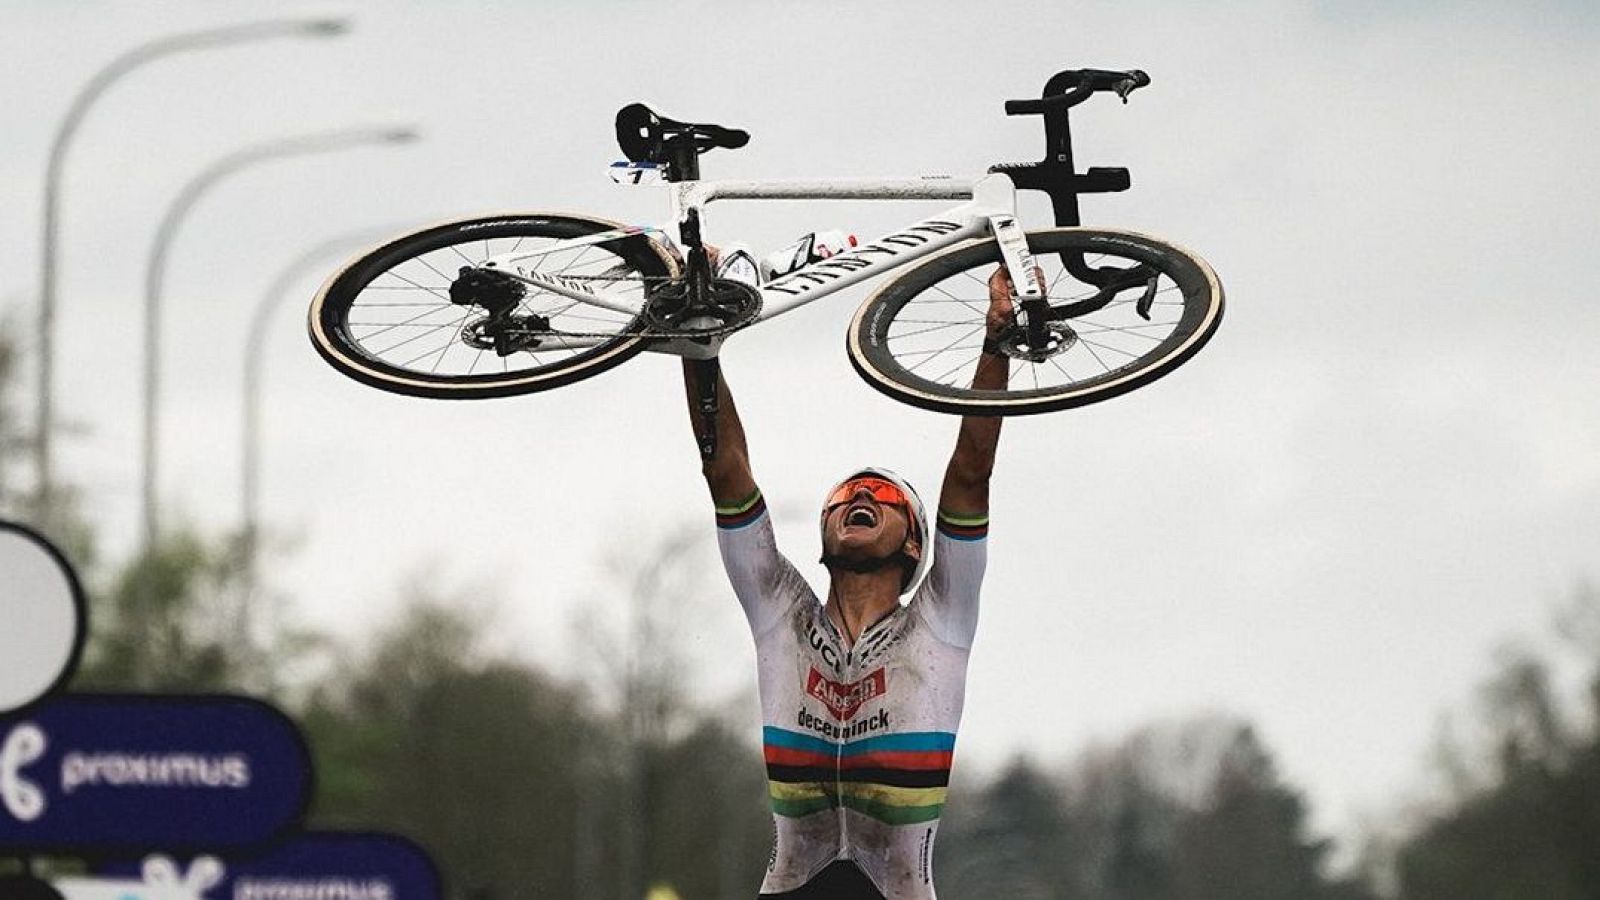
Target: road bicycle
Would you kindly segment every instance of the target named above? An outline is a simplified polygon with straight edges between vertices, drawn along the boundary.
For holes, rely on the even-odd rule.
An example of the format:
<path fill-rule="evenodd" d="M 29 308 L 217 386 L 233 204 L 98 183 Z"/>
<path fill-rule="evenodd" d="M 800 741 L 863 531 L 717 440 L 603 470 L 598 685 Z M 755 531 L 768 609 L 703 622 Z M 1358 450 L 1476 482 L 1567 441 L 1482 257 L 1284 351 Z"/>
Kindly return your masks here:
<path fill-rule="evenodd" d="M 565 213 L 513 213 L 451 221 L 398 237 L 350 261 L 327 281 L 312 302 L 308 324 L 316 350 L 342 373 L 385 391 L 434 398 L 502 397 L 551 389 L 603 372 L 647 350 L 714 362 L 727 336 L 866 280 L 900 269 L 861 304 L 847 332 L 848 358 L 870 386 L 899 401 L 948 414 L 1007 415 L 1049 412 L 1114 397 L 1162 377 L 1196 354 L 1215 332 L 1223 313 L 1223 289 L 1213 270 L 1198 256 L 1165 240 L 1125 230 L 1079 227 L 1078 195 L 1126 190 L 1131 182 L 1126 168 L 1074 169 L 1068 110 L 1098 93 L 1128 94 L 1150 83 L 1143 71 L 1075 69 L 1049 79 L 1040 99 L 1005 102 L 1007 115 L 1041 115 L 1048 152 L 1040 163 L 996 164 L 981 176 L 796 181 L 700 180 L 699 157 L 710 150 L 742 148 L 749 133 L 712 124 L 674 121 L 635 103 L 618 112 L 615 128 L 626 161 L 613 166 L 614 181 L 665 185 L 671 209 L 667 223 L 654 228 Z M 760 284 L 718 276 L 704 238 L 704 209 L 715 200 L 961 200 L 954 207 Z M 1014 318 L 993 340 L 1013 366 L 1003 390 L 972 389 L 972 374 L 984 344 L 989 275 L 1004 265 L 1016 287 Z M 1015 212 L 1017 190 L 1039 190 L 1050 196 L 1057 227 L 1024 232 Z"/>

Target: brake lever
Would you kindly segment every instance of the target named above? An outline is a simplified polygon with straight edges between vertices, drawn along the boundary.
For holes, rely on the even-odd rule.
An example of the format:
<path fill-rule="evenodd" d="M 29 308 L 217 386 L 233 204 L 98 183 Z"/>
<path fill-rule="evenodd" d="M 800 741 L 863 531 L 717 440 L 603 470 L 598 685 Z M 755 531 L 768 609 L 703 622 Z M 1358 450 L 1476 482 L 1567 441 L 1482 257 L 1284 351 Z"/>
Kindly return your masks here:
<path fill-rule="evenodd" d="M 1128 101 L 1128 97 L 1134 90 L 1146 86 L 1150 83 L 1149 76 L 1141 70 L 1133 70 L 1127 73 L 1129 77 L 1117 81 L 1113 86 L 1114 91 L 1125 105 Z"/>
<path fill-rule="evenodd" d="M 1135 309 L 1138 315 L 1146 321 L 1151 321 L 1151 313 L 1157 292 L 1159 276 L 1154 274 L 1148 279 L 1143 293 L 1135 304 Z"/>

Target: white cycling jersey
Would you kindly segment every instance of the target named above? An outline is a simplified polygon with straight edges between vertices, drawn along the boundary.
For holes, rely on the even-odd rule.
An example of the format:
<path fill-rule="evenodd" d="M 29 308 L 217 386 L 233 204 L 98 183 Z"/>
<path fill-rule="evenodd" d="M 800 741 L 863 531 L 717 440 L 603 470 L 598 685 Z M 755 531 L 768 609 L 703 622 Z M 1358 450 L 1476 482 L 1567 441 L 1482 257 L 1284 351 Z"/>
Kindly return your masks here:
<path fill-rule="evenodd" d="M 932 850 L 945 799 L 956 734 L 963 706 L 967 665 L 976 626 L 980 582 L 985 568 L 987 520 L 939 517 L 929 574 L 909 602 L 865 629 L 852 647 L 836 630 L 814 592 L 777 548 L 771 522 L 759 493 L 735 507 L 718 507 L 719 547 L 726 570 L 755 638 L 763 725 L 763 741 L 776 834 L 762 893 L 796 890 L 835 860 L 853 860 L 889 900 L 932 900 Z"/>

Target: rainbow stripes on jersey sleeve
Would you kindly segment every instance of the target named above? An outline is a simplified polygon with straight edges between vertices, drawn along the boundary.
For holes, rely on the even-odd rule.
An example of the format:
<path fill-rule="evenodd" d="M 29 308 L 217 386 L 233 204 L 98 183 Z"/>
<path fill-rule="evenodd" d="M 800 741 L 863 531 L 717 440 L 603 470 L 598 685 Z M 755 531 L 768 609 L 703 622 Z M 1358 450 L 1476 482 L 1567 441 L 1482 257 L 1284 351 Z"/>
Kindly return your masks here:
<path fill-rule="evenodd" d="M 746 527 L 759 519 L 767 511 L 762 493 L 758 490 L 744 500 L 733 504 L 717 504 L 716 509 L 717 528 L 727 530 L 737 530 Z"/>
<path fill-rule="evenodd" d="M 764 752 L 769 778 L 769 794 L 775 815 L 796 818 L 843 806 L 890 825 L 918 824 L 939 819 L 945 802 L 956 735 L 944 732 L 917 732 L 876 736 L 839 745 L 811 736 L 768 726 L 764 728 Z"/>
<path fill-rule="evenodd" d="M 988 533 L 989 519 L 987 515 L 965 516 L 952 514 L 940 509 L 937 518 L 937 528 L 940 534 L 952 539 L 962 541 L 976 541 L 985 539 Z"/>

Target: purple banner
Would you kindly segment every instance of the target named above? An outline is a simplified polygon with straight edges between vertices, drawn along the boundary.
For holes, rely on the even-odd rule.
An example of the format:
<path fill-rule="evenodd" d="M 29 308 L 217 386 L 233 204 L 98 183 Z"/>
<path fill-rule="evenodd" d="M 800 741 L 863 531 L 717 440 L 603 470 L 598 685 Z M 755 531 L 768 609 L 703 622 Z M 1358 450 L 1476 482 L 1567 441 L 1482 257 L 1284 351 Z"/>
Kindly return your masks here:
<path fill-rule="evenodd" d="M 52 698 L 20 715 L 0 718 L 0 849 L 46 851 L 224 850 L 262 845 L 299 825 L 309 804 L 312 782 L 310 755 L 297 729 L 285 715 L 262 701 L 230 696 L 67 695 Z"/>
<path fill-rule="evenodd" d="M 160 855 L 140 861 L 104 865 L 99 868 L 100 875 L 142 881 L 148 885 L 183 885 L 203 900 L 442 900 L 444 893 L 439 873 L 428 855 L 416 844 L 399 836 L 356 832 L 304 832 L 252 856 L 200 857 L 179 861 Z"/>

